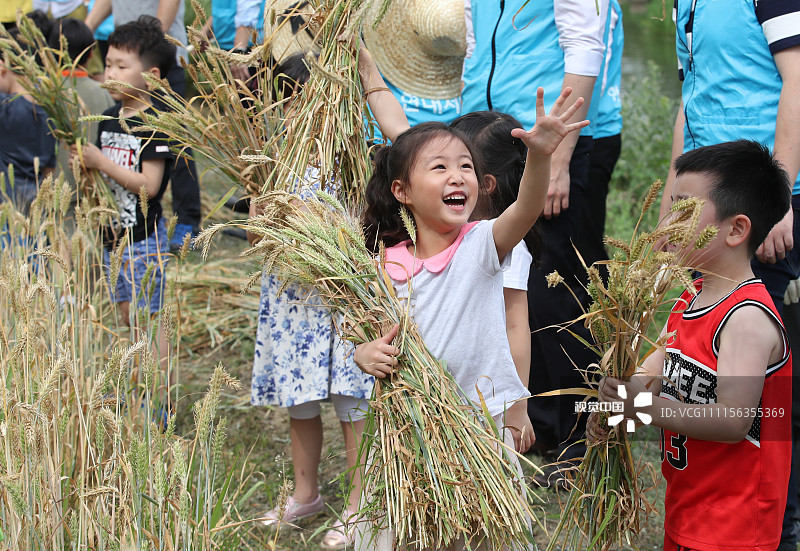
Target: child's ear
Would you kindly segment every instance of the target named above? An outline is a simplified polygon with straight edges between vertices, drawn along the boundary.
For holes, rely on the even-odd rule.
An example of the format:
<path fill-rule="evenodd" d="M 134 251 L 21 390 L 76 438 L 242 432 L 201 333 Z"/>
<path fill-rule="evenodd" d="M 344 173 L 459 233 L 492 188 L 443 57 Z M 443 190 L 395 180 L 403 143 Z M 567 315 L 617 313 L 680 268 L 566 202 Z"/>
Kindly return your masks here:
<path fill-rule="evenodd" d="M 484 175 L 485 190 L 487 195 L 493 194 L 497 188 L 497 180 L 495 176 L 490 174 Z"/>
<path fill-rule="evenodd" d="M 732 216 L 729 220 L 729 231 L 725 237 L 727 246 L 736 247 L 748 241 L 751 233 L 752 225 L 751 220 L 745 214 L 739 214 Z"/>
<path fill-rule="evenodd" d="M 391 191 L 394 196 L 398 201 L 404 205 L 408 203 L 406 188 L 402 181 L 398 180 L 394 180 L 391 185 Z"/>
<path fill-rule="evenodd" d="M 149 69 L 146 72 L 150 73 L 155 77 L 160 79 L 162 76 L 158 67 L 153 67 Z"/>

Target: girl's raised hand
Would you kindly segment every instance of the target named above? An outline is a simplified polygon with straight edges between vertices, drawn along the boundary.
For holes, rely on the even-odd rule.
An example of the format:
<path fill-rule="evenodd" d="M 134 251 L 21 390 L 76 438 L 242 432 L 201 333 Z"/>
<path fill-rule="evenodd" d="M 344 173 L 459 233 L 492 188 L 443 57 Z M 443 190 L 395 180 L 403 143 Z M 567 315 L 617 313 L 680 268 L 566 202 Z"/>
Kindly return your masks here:
<path fill-rule="evenodd" d="M 544 113 L 544 89 L 540 86 L 537 90 L 536 107 L 536 121 L 532 130 L 526 131 L 520 128 L 512 129 L 512 136 L 520 138 L 528 148 L 530 152 L 545 156 L 551 155 L 570 132 L 578 131 L 589 124 L 588 120 L 572 123 L 566 123 L 580 107 L 584 103 L 584 99 L 580 97 L 562 113 L 559 114 L 566 100 L 572 94 L 572 89 L 568 87 L 564 89 L 554 104 L 549 114 Z"/>
<path fill-rule="evenodd" d="M 378 339 L 364 343 L 356 347 L 354 355 L 355 362 L 362 371 L 377 378 L 384 378 L 389 375 L 397 364 L 397 357 L 400 353 L 400 349 L 391 344 L 397 334 L 399 329 L 399 325 L 394 325 L 390 331 Z"/>

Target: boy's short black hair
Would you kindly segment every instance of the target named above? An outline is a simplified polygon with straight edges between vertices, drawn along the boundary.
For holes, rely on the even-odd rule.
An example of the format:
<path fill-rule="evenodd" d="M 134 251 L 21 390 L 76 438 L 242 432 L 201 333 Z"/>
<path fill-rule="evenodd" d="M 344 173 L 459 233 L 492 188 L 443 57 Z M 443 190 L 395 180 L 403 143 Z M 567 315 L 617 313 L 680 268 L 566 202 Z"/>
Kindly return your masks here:
<path fill-rule="evenodd" d="M 169 42 L 166 38 L 160 22 L 157 18 L 147 15 L 141 15 L 136 21 L 132 21 L 119 26 L 109 35 L 108 42 L 109 47 L 136 53 L 141 61 L 145 70 L 155 67 L 159 69 L 161 78 L 165 78 L 175 62 L 176 46 Z"/>
<path fill-rule="evenodd" d="M 53 29 L 53 22 L 43 10 L 38 9 L 25 14 L 30 19 L 43 35 L 46 42 Z"/>
<path fill-rule="evenodd" d="M 95 43 L 92 31 L 89 28 L 83 21 L 73 18 L 63 18 L 55 23 L 55 26 L 48 39 L 48 47 L 55 49 L 61 49 L 61 44 L 60 40 L 62 35 L 66 40 L 67 44 L 67 52 L 72 61 L 78 64 L 84 64 L 91 55 L 91 50 Z"/>
<path fill-rule="evenodd" d="M 738 140 L 699 148 L 683 154 L 674 161 L 676 176 L 686 173 L 700 173 L 709 176 L 712 181 L 708 196 L 716 210 L 717 219 L 722 220 L 738 214 L 745 214 L 751 220 L 751 230 L 748 247 L 753 255 L 773 227 L 785 216 L 791 205 L 791 190 L 787 173 L 765 145 L 749 140 Z"/>

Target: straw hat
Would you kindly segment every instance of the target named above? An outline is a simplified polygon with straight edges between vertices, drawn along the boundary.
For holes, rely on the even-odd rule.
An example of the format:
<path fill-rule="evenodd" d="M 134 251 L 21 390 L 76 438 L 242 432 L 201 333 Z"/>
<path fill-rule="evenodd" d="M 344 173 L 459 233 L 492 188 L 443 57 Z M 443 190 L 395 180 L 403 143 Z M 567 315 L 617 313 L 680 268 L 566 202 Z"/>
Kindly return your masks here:
<path fill-rule="evenodd" d="M 314 40 L 314 35 L 306 25 L 315 10 L 307 0 L 266 0 L 264 11 L 264 32 L 265 42 L 271 43 L 271 49 L 274 59 L 279 62 L 296 53 L 313 51 L 318 53 L 320 49 Z"/>
<path fill-rule="evenodd" d="M 375 30 L 372 26 L 380 11 L 383 0 L 373 0 L 366 17 L 363 28 L 364 40 L 382 74 L 399 89 L 419 97 L 433 99 L 450 99 L 460 95 L 462 66 L 466 48 L 466 33 L 463 0 L 392 0 L 386 13 Z"/>

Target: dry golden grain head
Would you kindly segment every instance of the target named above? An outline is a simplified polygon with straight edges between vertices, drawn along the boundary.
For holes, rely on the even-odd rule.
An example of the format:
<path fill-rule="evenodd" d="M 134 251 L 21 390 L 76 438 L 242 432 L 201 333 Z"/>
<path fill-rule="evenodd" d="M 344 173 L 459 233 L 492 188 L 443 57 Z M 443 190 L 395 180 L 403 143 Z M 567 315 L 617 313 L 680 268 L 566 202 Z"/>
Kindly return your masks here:
<path fill-rule="evenodd" d="M 554 271 L 549 274 L 546 277 L 548 288 L 554 287 L 564 282 L 563 277 L 559 275 L 557 271 Z"/>
<path fill-rule="evenodd" d="M 414 220 L 407 208 L 404 205 L 400 207 L 400 216 L 412 242 L 416 243 L 416 228 Z"/>
<path fill-rule="evenodd" d="M 663 187 L 663 182 L 658 178 L 650 187 L 644 201 L 642 209 L 642 213 L 643 213 L 649 210 L 658 198 L 660 194 Z"/>
<path fill-rule="evenodd" d="M 172 342 L 175 332 L 175 327 L 176 321 L 173 315 L 173 309 L 171 305 L 167 305 L 160 311 L 161 321 L 167 342 Z"/>
<path fill-rule="evenodd" d="M 140 187 L 138 195 L 139 205 L 145 219 L 147 219 L 149 208 L 149 199 L 147 189 L 144 185 Z"/>
<path fill-rule="evenodd" d="M 697 295 L 697 290 L 695 287 L 694 282 L 687 270 L 678 268 L 672 271 L 671 275 L 676 278 L 678 284 L 682 286 L 693 295 Z"/>
<path fill-rule="evenodd" d="M 98 414 L 107 433 L 109 433 L 115 439 L 119 437 L 121 428 L 120 419 L 108 407 L 104 407 L 99 410 Z"/>
<path fill-rule="evenodd" d="M 698 250 L 705 248 L 718 234 L 718 228 L 714 226 L 709 225 L 704 228 L 696 240 L 694 244 L 694 248 Z"/>
<path fill-rule="evenodd" d="M 178 215 L 176 214 L 169 218 L 167 226 L 167 240 L 171 240 L 174 234 L 175 228 L 177 224 L 178 220 Z"/>
<path fill-rule="evenodd" d="M 109 279 L 111 288 L 116 288 L 116 287 L 122 266 L 123 260 L 123 252 L 127 244 L 127 238 L 121 238 L 116 247 L 110 255 Z"/>
<path fill-rule="evenodd" d="M 625 252 L 629 257 L 631 253 L 631 249 L 629 245 L 623 241 L 619 239 L 615 238 L 611 236 L 604 236 L 604 242 L 605 244 Z"/>

